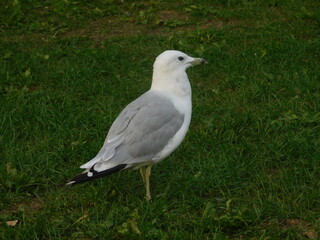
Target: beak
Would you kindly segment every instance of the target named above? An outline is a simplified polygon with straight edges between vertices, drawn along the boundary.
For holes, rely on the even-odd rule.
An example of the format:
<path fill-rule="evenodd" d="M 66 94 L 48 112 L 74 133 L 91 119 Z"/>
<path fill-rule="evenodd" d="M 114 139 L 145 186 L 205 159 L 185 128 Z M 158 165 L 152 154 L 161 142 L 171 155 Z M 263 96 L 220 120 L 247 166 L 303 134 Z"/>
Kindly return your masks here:
<path fill-rule="evenodd" d="M 207 64 L 209 63 L 205 60 L 201 58 L 194 58 L 194 60 L 190 62 L 191 64 L 191 66 L 195 66 L 200 65 Z"/>

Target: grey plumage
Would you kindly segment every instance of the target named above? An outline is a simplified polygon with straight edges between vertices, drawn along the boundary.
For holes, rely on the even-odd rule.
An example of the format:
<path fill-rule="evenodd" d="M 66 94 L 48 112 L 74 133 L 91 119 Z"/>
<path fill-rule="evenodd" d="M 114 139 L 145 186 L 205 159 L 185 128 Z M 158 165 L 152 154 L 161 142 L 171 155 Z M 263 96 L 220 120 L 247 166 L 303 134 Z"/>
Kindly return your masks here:
<path fill-rule="evenodd" d="M 91 165 L 95 171 L 99 171 L 122 164 L 127 164 L 127 168 L 138 166 L 142 163 L 145 164 L 156 156 L 168 143 L 180 128 L 184 120 L 184 116 L 178 112 L 171 101 L 160 93 L 156 94 L 147 92 L 141 96 L 127 106 L 119 115 L 112 125 L 102 148 L 95 158 L 90 161 L 89 163 L 81 167 L 86 168 Z"/>

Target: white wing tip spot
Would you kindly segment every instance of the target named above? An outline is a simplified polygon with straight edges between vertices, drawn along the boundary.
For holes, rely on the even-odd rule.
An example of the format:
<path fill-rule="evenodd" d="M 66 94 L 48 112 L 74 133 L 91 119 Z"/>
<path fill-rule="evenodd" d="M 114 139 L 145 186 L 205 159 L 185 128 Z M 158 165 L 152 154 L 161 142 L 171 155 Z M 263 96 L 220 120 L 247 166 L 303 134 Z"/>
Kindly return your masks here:
<path fill-rule="evenodd" d="M 71 184 L 75 183 L 75 181 L 71 181 L 65 184 L 68 185 L 73 185 Z"/>

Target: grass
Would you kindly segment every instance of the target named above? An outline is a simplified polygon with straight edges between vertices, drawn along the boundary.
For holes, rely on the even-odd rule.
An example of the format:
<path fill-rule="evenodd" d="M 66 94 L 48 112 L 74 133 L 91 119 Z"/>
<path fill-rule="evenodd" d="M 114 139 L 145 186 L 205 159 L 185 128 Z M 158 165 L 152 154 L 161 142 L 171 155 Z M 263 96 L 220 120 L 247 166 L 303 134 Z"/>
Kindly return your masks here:
<path fill-rule="evenodd" d="M 319 212 L 320 200 L 320 89 L 319 85 L 320 67 L 320 5 L 317 0 L 303 1 L 294 0 L 280 1 L 194 1 L 174 2 L 168 1 L 122 2 L 97 0 L 89 3 L 72 1 L 14 1 L 1 2 L 0 61 L 0 162 L 0 239 L 275 239 L 319 239 L 320 225 Z M 193 56 L 206 58 L 210 65 L 187 70 L 193 89 L 193 119 L 186 139 L 174 154 L 154 168 L 151 179 L 152 202 L 144 201 L 144 188 L 138 172 L 125 171 L 103 179 L 70 188 L 56 188 L 57 184 L 79 172 L 78 166 L 91 159 L 101 147 L 109 127 L 124 106 L 149 88 L 154 58 L 166 49 L 179 49 Z M 19 221 L 12 226 L 7 224 L 14 219 Z"/>

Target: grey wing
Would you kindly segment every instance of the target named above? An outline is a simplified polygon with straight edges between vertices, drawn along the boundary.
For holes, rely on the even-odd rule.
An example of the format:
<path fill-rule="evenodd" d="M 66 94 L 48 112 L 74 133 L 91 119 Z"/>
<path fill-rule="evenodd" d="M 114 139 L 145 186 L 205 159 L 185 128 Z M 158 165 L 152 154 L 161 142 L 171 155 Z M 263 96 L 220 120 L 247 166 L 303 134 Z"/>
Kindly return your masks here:
<path fill-rule="evenodd" d="M 147 92 L 126 107 L 114 122 L 109 131 L 108 135 L 102 148 L 95 158 L 80 168 L 90 168 L 94 165 L 95 171 L 102 171 L 116 166 L 120 164 L 126 164 L 130 166 L 152 160 L 168 143 L 182 126 L 184 120 L 184 116 L 176 110 L 172 102 L 165 97 L 154 93 Z"/>
<path fill-rule="evenodd" d="M 164 98 L 152 98 L 147 105 L 141 108 L 131 120 L 129 125 L 128 125 L 123 143 L 119 147 L 119 153 L 126 152 L 129 156 L 125 163 L 137 163 L 152 160 L 168 143 L 174 136 L 182 126 L 184 120 L 184 116 L 176 110 L 172 102 Z"/>

